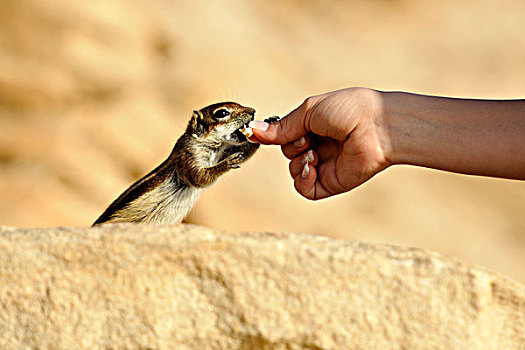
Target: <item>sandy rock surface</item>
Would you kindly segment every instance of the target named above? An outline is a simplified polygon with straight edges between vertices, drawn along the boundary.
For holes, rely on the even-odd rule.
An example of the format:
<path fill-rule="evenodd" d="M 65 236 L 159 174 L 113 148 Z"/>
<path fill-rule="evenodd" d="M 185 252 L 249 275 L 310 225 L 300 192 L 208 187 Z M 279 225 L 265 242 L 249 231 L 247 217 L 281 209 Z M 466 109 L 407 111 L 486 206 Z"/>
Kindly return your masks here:
<path fill-rule="evenodd" d="M 81 349 L 115 348 L 144 349 L 518 349 L 525 343 L 525 286 L 496 274 L 429 251 L 296 234 L 220 232 L 197 226 L 154 226 L 108 225 L 95 229 L 78 228 L 22 229 L 2 227 L 0 233 L 0 348 Z"/>
<path fill-rule="evenodd" d="M 3 0 L 0 10 L 0 225 L 32 227 L 89 226 L 120 193 L 163 161 L 186 126 L 193 110 L 221 100 L 233 100 L 257 109 L 257 119 L 288 113 L 309 95 L 350 86 L 366 86 L 384 90 L 405 90 L 423 93 L 476 98 L 523 98 L 525 94 L 525 20 L 525 2 L 518 0 L 477 2 L 474 12 L 472 3 L 452 0 L 305 1 L 125 0 Z M 296 194 L 286 161 L 277 146 L 262 147 L 241 169 L 230 172 L 202 195 L 187 222 L 232 231 L 289 231 L 426 248 L 491 268 L 525 283 L 525 183 L 463 176 L 410 167 L 393 167 L 349 194 L 313 203 Z"/>

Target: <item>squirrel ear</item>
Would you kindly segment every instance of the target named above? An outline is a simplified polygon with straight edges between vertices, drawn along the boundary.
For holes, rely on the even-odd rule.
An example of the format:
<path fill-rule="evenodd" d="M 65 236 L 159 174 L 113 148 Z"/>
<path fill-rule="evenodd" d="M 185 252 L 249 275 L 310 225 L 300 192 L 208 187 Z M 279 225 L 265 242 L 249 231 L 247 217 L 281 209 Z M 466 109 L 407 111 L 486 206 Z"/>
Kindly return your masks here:
<path fill-rule="evenodd" d="M 193 111 L 193 113 L 192 117 L 190 121 L 190 126 L 194 134 L 198 135 L 199 136 L 203 133 L 204 129 L 203 121 L 202 118 L 202 114 L 198 111 Z"/>

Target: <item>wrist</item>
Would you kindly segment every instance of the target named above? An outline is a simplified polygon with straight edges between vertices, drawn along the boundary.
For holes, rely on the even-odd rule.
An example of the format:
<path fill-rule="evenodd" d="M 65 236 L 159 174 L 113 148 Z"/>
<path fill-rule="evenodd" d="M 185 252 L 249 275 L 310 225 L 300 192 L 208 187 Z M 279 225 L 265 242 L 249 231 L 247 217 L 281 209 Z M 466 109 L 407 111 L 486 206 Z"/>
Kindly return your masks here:
<path fill-rule="evenodd" d="M 389 92 L 377 91 L 379 100 L 375 115 L 375 121 L 379 144 L 382 150 L 386 162 L 389 166 L 402 163 L 399 154 L 400 144 L 399 146 L 400 139 L 397 131 L 401 128 L 397 125 L 400 121 L 400 118 L 396 117 L 399 112 L 397 105 L 401 92 Z"/>
<path fill-rule="evenodd" d="M 424 111 L 435 109 L 428 102 L 428 96 L 419 95 L 410 93 L 393 91 L 394 92 L 381 92 L 381 110 L 380 117 L 382 128 L 382 143 L 384 148 L 385 156 L 391 165 L 402 164 L 423 165 L 421 157 L 425 158 L 426 152 L 429 151 L 435 141 L 435 128 L 430 125 L 436 126 L 436 121 L 426 120 Z M 427 105 L 426 108 L 423 107 L 426 101 Z"/>

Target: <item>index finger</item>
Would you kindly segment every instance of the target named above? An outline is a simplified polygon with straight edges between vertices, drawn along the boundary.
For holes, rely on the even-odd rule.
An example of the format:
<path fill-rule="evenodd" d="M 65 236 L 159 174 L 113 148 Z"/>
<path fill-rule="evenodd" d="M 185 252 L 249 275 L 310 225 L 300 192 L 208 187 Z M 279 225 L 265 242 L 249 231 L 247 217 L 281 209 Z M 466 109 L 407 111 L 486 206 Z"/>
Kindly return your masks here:
<path fill-rule="evenodd" d="M 254 136 L 264 144 L 276 144 L 281 145 L 289 143 L 299 139 L 302 136 L 306 135 L 308 131 L 306 123 L 308 107 L 305 100 L 302 104 L 280 120 L 270 124 L 268 124 L 266 130 L 262 130 L 257 128 L 253 128 Z"/>

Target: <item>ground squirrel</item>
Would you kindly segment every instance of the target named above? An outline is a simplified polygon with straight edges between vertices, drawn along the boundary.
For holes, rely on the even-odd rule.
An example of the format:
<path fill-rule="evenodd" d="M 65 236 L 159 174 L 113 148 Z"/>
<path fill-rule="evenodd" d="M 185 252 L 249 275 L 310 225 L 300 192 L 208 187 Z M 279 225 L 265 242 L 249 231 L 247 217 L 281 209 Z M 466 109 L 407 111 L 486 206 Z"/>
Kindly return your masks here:
<path fill-rule="evenodd" d="M 254 119 L 255 109 L 232 102 L 224 102 L 211 105 L 194 112 L 184 134 L 177 141 L 169 157 L 155 169 L 134 183 L 111 204 L 93 225 L 112 222 L 159 223 L 180 223 L 191 209 L 204 188 L 212 184 L 219 177 L 231 169 L 239 168 L 241 164 L 254 154 L 260 144 L 249 142 L 241 131 Z M 270 123 L 276 119 L 269 118 Z"/>

